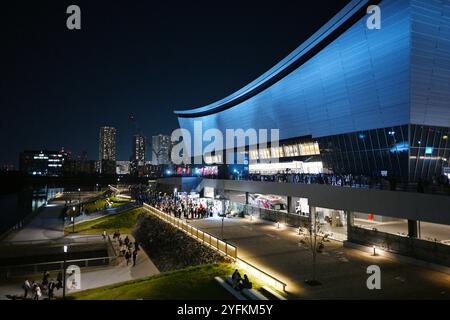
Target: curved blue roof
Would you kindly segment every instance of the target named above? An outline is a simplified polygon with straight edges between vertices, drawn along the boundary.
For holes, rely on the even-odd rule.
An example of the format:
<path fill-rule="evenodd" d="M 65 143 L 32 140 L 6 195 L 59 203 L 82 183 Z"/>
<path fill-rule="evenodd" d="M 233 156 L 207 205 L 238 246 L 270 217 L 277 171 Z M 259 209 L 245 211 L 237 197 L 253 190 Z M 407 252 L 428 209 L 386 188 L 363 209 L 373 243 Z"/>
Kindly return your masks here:
<path fill-rule="evenodd" d="M 285 58 L 268 71 L 255 80 L 236 92 L 220 100 L 208 105 L 190 110 L 174 111 L 174 113 L 180 117 L 200 117 L 216 113 L 232 107 L 252 97 L 283 78 L 296 68 L 301 64 L 308 60 L 321 50 L 320 45 L 336 32 L 340 34 L 352 25 L 346 25 L 354 18 L 360 14 L 362 10 L 365 15 L 368 4 L 375 1 L 365 0 L 353 0 L 346 6 L 335 16 L 312 36 Z"/>

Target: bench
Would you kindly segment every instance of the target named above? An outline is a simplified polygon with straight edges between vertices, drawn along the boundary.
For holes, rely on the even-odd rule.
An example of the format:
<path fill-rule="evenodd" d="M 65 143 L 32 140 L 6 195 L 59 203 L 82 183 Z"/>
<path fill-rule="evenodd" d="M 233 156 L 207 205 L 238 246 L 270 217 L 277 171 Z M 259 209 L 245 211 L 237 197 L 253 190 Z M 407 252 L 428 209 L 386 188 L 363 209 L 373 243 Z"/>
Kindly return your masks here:
<path fill-rule="evenodd" d="M 242 294 L 237 291 L 230 285 L 221 278 L 219 277 L 215 277 L 214 279 L 224 288 L 238 300 L 247 300 Z"/>
<path fill-rule="evenodd" d="M 242 289 L 241 291 L 243 295 L 247 298 L 251 300 L 269 300 L 269 299 L 257 291 L 253 289 Z M 232 276 L 228 276 L 226 281 L 231 287 L 234 291 L 239 292 L 232 287 L 233 283 L 232 280 Z"/>

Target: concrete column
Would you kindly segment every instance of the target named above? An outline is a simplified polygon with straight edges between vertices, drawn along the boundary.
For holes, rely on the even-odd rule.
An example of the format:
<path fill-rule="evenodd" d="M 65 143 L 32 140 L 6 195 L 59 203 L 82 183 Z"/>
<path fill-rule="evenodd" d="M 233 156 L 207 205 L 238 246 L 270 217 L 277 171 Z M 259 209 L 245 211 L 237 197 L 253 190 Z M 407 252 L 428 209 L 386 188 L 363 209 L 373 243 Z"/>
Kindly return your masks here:
<path fill-rule="evenodd" d="M 295 203 L 293 203 L 292 198 L 291 196 L 287 196 L 287 212 L 290 213 L 295 213 Z"/>
<path fill-rule="evenodd" d="M 346 231 L 347 240 L 350 241 L 351 241 L 351 238 L 352 228 L 354 224 L 354 215 L 352 211 L 345 211 L 346 215 L 347 226 Z"/>
<path fill-rule="evenodd" d="M 415 238 L 417 238 L 418 234 L 418 228 L 417 221 L 415 220 L 408 220 L 408 237 Z"/>
<path fill-rule="evenodd" d="M 354 216 L 352 212 L 350 211 L 344 211 L 346 212 L 347 224 L 347 228 L 352 227 L 354 224 Z"/>

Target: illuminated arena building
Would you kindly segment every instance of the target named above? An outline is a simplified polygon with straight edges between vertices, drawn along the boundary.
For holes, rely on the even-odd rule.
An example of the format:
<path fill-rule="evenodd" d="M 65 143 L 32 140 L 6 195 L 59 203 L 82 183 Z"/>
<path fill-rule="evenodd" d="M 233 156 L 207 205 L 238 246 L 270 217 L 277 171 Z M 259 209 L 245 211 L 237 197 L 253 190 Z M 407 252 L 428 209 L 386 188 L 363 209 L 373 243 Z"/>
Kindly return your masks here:
<path fill-rule="evenodd" d="M 281 164 L 276 169 L 297 168 L 306 172 L 322 171 L 344 174 L 361 174 L 371 176 L 389 175 L 412 181 L 431 178 L 448 172 L 450 119 L 450 0 L 386 0 L 378 1 L 354 0 L 310 38 L 279 63 L 257 79 L 231 95 L 209 105 L 177 112 L 180 127 L 192 131 L 194 121 L 202 121 L 204 129 L 217 128 L 224 132 L 228 128 L 280 129 L 280 146 L 278 150 L 261 149 L 258 153 L 247 154 L 250 160 L 266 159 L 279 155 Z M 367 7 L 373 4 L 381 7 L 381 29 L 370 29 L 367 25 L 368 18 Z M 261 172 L 275 168 L 255 165 L 253 169 Z"/>

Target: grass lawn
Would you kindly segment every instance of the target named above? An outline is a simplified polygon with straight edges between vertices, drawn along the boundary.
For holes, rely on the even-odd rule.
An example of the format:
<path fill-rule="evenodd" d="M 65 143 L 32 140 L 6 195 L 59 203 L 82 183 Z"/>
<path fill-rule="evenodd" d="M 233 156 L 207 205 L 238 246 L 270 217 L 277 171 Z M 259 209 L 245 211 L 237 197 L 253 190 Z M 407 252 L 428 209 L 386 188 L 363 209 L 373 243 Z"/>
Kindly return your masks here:
<path fill-rule="evenodd" d="M 106 200 L 107 199 L 100 199 L 93 202 L 86 204 L 83 205 L 83 210 L 87 211 L 91 213 L 104 209 L 108 204 Z"/>
<path fill-rule="evenodd" d="M 123 204 L 131 201 L 129 200 L 131 199 L 124 198 L 120 198 L 115 196 L 111 196 L 109 199 L 110 202 L 114 203 Z"/>
<path fill-rule="evenodd" d="M 229 264 L 211 264 L 162 273 L 155 276 L 113 285 L 83 291 L 70 295 L 69 298 L 87 300 L 134 300 L 138 299 L 159 300 L 165 300 L 169 299 L 178 300 L 193 300 L 197 299 L 206 300 L 229 300 L 234 298 L 214 280 L 214 276 L 225 277 L 233 273 L 233 265 Z"/>
<path fill-rule="evenodd" d="M 143 208 L 134 208 L 136 209 L 131 209 L 116 215 L 108 216 L 98 219 L 91 221 L 84 222 L 79 224 L 75 225 L 75 233 L 94 234 L 101 234 L 105 230 L 110 234 L 115 232 L 117 230 L 124 234 L 130 234 L 136 223 L 138 215 L 143 212 Z M 69 226 L 65 228 L 68 233 L 72 232 L 72 226 Z"/>

